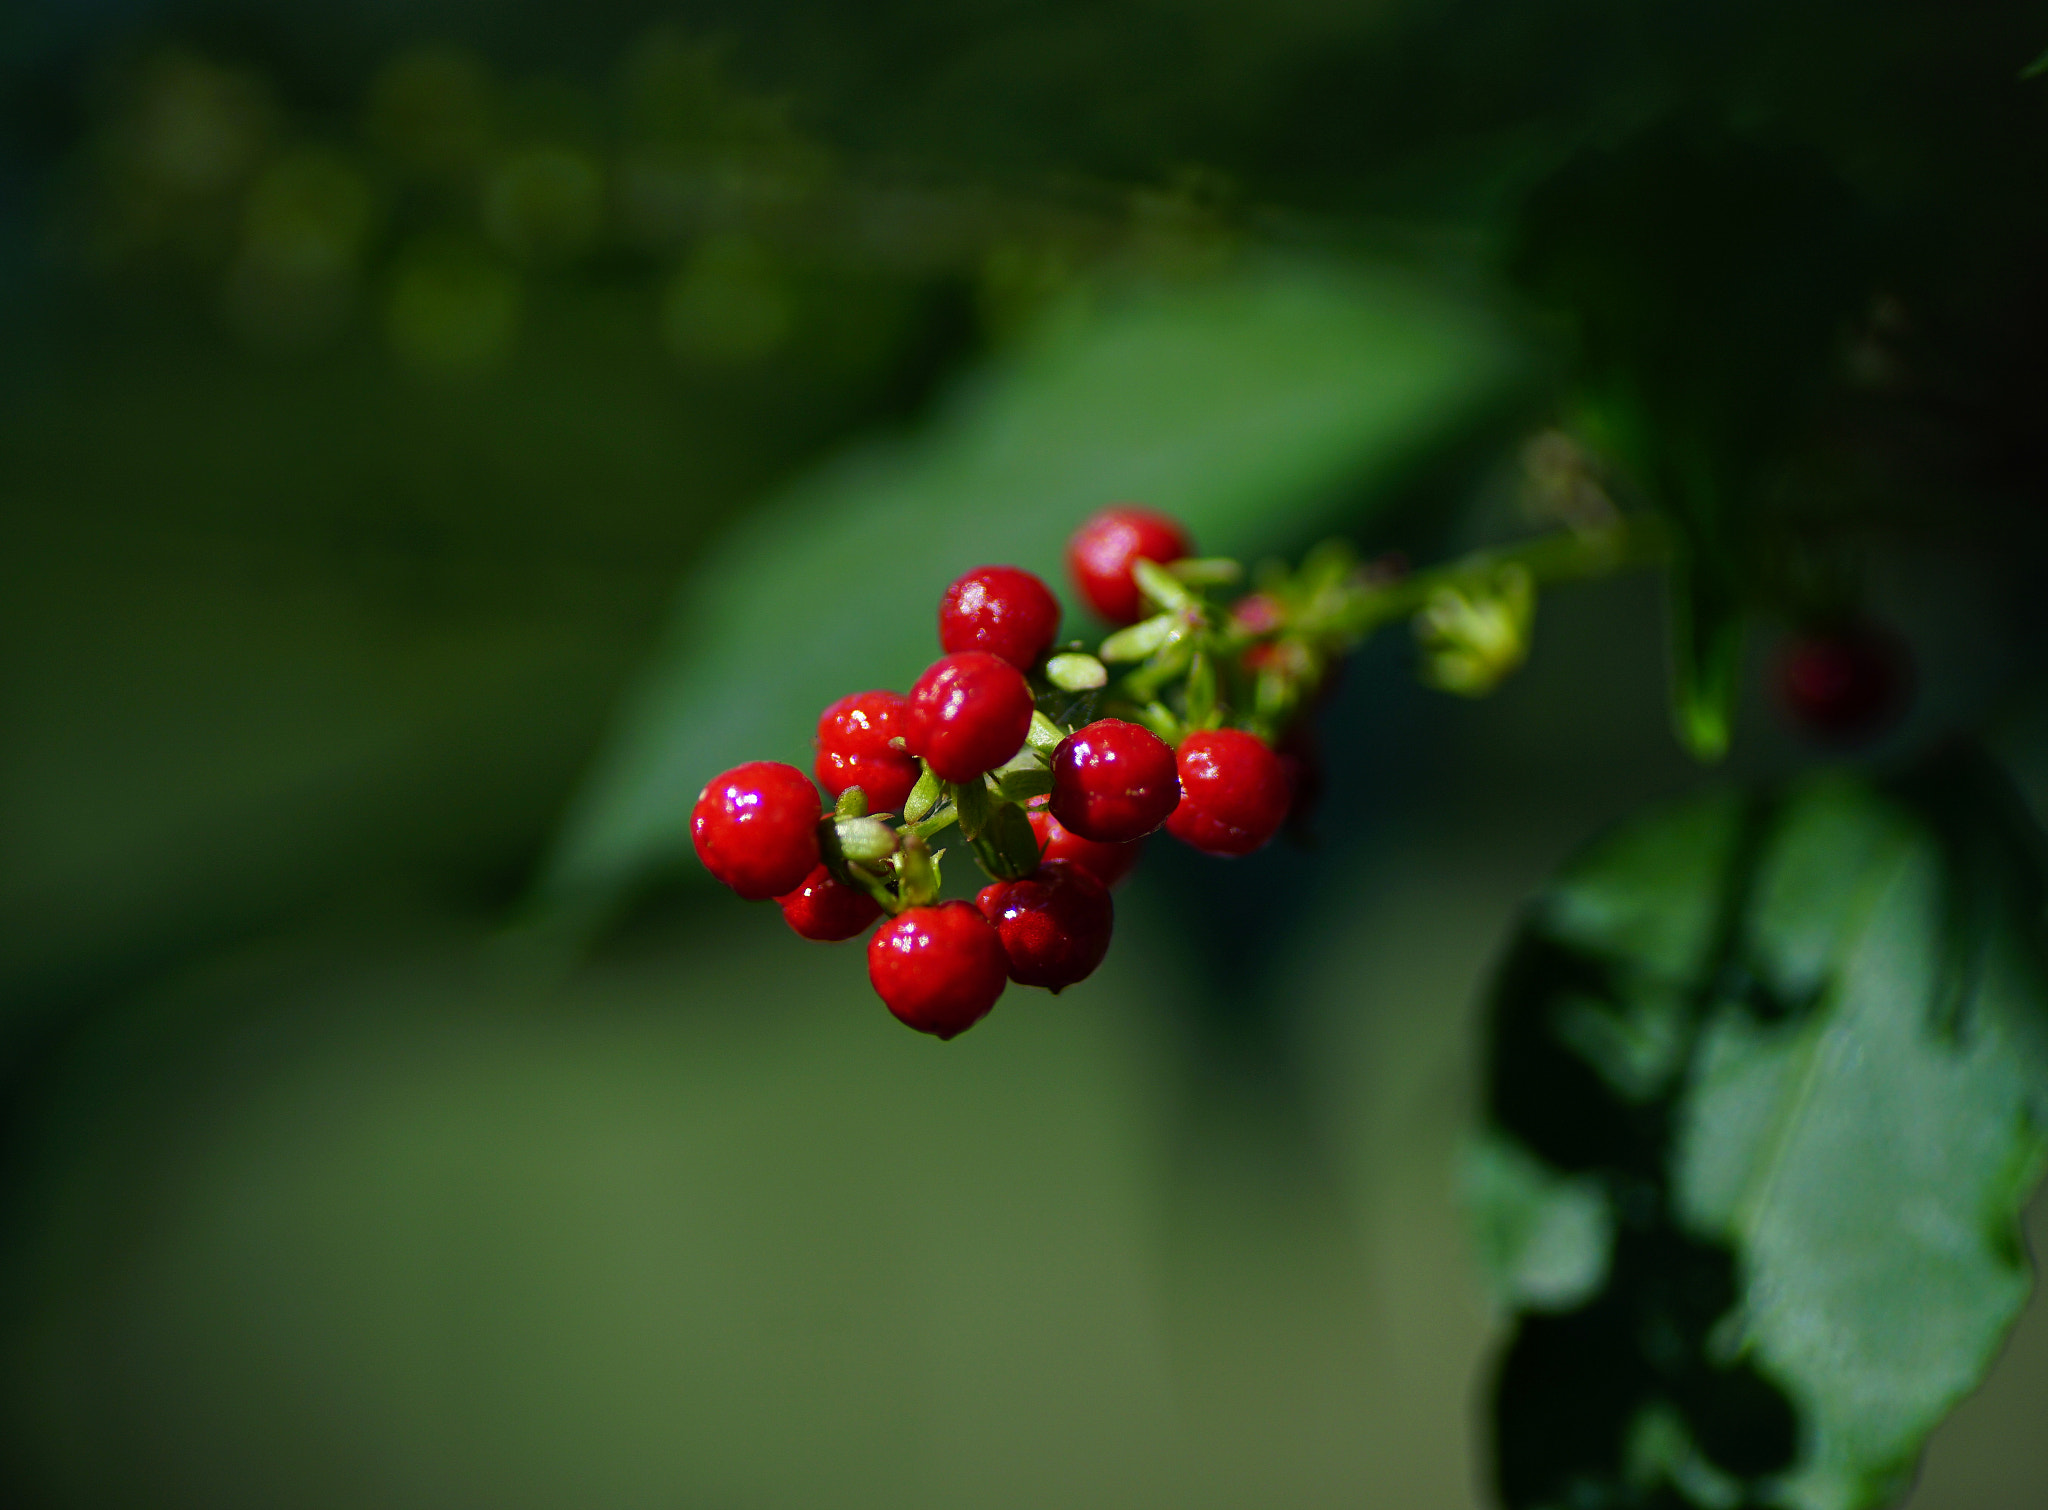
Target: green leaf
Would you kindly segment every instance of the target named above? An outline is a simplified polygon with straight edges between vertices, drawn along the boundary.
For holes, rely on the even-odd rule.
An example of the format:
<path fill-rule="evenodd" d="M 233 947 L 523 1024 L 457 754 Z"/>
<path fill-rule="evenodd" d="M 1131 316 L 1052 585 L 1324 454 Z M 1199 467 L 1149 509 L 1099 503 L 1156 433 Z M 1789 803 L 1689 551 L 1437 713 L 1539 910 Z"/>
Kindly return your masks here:
<path fill-rule="evenodd" d="M 967 566 L 1011 561 L 1054 576 L 1063 540 L 1088 513 L 1115 499 L 1141 499 L 1181 517 L 1205 549 L 1245 556 L 1326 528 L 1422 456 L 1491 419 L 1524 366 L 1493 319 L 1400 275 L 1268 261 L 1221 278 L 1133 292 L 1096 317 L 1060 316 L 1017 354 L 964 385 L 920 433 L 851 452 L 764 503 L 703 559 L 681 590 L 673 623 L 571 810 L 540 880 L 542 902 L 599 901 L 660 870 L 689 873 L 688 809 L 709 775 L 747 758 L 806 760 L 818 709 L 851 689 L 907 685 L 936 652 L 931 619 L 942 588 Z"/>
<path fill-rule="evenodd" d="M 1041 854 L 1037 839 L 1023 809 L 1013 803 L 1003 803 L 994 808 L 983 840 L 993 874 L 1009 878 L 1028 876 L 1038 868 Z"/>
<path fill-rule="evenodd" d="M 2048 992 L 2033 834 L 1985 769 L 1957 758 L 1890 789 L 1830 776 L 1773 799 L 1718 792 L 1635 822 L 1592 849 L 1535 901 L 1494 988 L 1487 1131 L 1466 1183 L 1478 1235 L 1502 1301 L 1520 1317 L 1495 1382 L 1497 1488 L 1508 1510 L 1581 1504 L 1770 1505 L 1816 1510 L 1887 1506 L 1903 1493 L 1927 1434 L 1986 1371 L 2030 1285 L 2018 1218 L 2048 1154 Z"/>

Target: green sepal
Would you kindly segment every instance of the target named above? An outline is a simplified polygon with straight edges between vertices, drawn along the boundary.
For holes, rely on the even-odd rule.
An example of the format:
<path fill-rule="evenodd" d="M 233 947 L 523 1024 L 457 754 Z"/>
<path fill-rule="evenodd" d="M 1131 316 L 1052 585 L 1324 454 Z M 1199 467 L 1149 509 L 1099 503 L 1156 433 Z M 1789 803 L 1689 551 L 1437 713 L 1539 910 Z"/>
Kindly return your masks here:
<path fill-rule="evenodd" d="M 1035 834 L 1023 809 L 1013 803 L 1002 803 L 995 808 L 982 837 L 976 844 L 977 856 L 990 874 L 1003 879 L 1017 879 L 1032 874 L 1040 864 L 1040 852 Z"/>
<path fill-rule="evenodd" d="M 1077 693 L 1100 688 L 1106 684 L 1108 676 L 1105 666 L 1096 657 L 1083 653 L 1066 652 L 1052 656 L 1046 663 L 1045 670 L 1046 679 L 1055 687 L 1065 692 Z"/>
<path fill-rule="evenodd" d="M 1012 803 L 1023 802 L 1049 794 L 1053 787 L 1052 771 L 1041 766 L 1033 766 L 1002 771 L 997 777 L 997 792 L 1004 801 Z"/>
<path fill-rule="evenodd" d="M 926 906 L 937 900 L 940 890 L 939 856 L 933 853 L 921 837 L 913 835 L 906 842 L 896 858 L 900 897 L 904 906 Z"/>
<path fill-rule="evenodd" d="M 977 841 L 987 827 L 994 802 L 984 778 L 977 779 L 954 786 L 954 801 L 957 813 L 957 822 L 964 836 L 971 841 Z"/>
<path fill-rule="evenodd" d="M 1145 595 L 1166 610 L 1181 613 L 1199 610 L 1200 604 L 1188 588 L 1163 566 L 1141 557 L 1132 564 L 1132 579 Z"/>
<path fill-rule="evenodd" d="M 1067 732 L 1042 711 L 1035 710 L 1026 737 L 1027 747 L 1048 758 L 1067 737 Z"/>
<path fill-rule="evenodd" d="M 834 806 L 834 816 L 845 818 L 862 818 L 868 816 L 868 804 L 866 796 L 862 788 L 857 785 L 846 788 L 838 797 Z"/>
<path fill-rule="evenodd" d="M 1138 720 L 1170 745 L 1177 747 L 1189 731 L 1184 722 L 1163 703 L 1153 699 L 1138 710 Z"/>
<path fill-rule="evenodd" d="M 938 803 L 943 792 L 943 784 L 927 762 L 906 800 L 902 816 L 905 822 L 914 824 L 922 821 Z"/>
<path fill-rule="evenodd" d="M 890 915 L 900 912 L 905 904 L 891 887 L 885 871 L 872 864 L 845 865 L 833 871 L 834 878 L 869 895 Z"/>
<path fill-rule="evenodd" d="M 1213 658 L 1205 651 L 1194 653 L 1188 672 L 1186 684 L 1187 725 L 1192 729 L 1204 729 L 1216 727 L 1218 723 L 1217 682 Z"/>
<path fill-rule="evenodd" d="M 1154 654 L 1170 642 L 1183 622 L 1178 612 L 1167 612 L 1159 614 L 1111 634 L 1101 644 L 1097 655 L 1102 662 L 1121 663 L 1141 661 Z"/>

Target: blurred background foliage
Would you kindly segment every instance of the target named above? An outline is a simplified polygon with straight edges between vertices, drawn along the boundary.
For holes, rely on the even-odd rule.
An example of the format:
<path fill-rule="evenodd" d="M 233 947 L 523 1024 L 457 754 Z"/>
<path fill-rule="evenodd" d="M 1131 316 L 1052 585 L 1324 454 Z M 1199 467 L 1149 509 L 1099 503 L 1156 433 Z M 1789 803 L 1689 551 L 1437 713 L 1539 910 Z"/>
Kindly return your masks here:
<path fill-rule="evenodd" d="M 810 949 L 675 866 L 674 800 L 732 757 L 796 754 L 834 680 L 903 684 L 948 575 L 989 555 L 1043 570 L 1080 512 L 1123 491 L 1190 516 L 1205 547 L 1277 554 L 1333 530 L 1422 559 L 1511 532 L 1596 484 L 1529 437 L 1565 423 L 1688 522 L 1706 635 L 1738 700 L 1733 768 L 1768 776 L 1810 763 L 1768 706 L 1766 645 L 1720 632 L 1739 618 L 1772 631 L 1858 603 L 1903 631 L 1920 667 L 1916 712 L 1875 760 L 1987 729 L 2025 787 L 2048 792 L 2040 667 L 2048 81 L 2020 77 L 2048 38 L 2034 6 L 1442 0 L 693 7 L 27 0 L 0 22 L 0 1031 L 5 1038 L 5 1497 L 23 1505 L 1474 1504 L 1484 1477 L 1474 1402 L 1495 1331 L 1459 1230 L 1449 1171 L 1472 1101 L 1476 987 L 1522 896 L 1603 822 L 1702 781 L 1668 731 L 1659 591 L 1628 579 L 1546 598 L 1528 671 L 1483 704 L 1419 690 L 1398 636 L 1359 656 L 1324 722 L 1332 768 L 1317 844 L 1227 867 L 1161 851 L 1127 891 L 1112 965 L 1055 1003 L 1014 994 L 976 1034 L 942 1049 L 885 1021 L 850 954 Z M 2048 1312 L 2034 1307 L 1985 1391 L 1939 1435 L 1916 1505 L 2036 1506 L 2047 1489 Z"/>

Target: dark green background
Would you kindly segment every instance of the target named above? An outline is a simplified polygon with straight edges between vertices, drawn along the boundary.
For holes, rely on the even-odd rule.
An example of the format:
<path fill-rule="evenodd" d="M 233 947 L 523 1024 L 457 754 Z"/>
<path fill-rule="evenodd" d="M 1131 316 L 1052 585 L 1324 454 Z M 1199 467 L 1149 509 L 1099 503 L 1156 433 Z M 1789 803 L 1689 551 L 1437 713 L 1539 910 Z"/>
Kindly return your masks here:
<path fill-rule="evenodd" d="M 1447 330 L 1477 323 L 1522 355 L 1442 402 L 1455 420 L 1230 530 L 1247 551 L 1299 549 L 1318 524 L 1428 557 L 1510 528 L 1514 446 L 1549 418 L 1563 344 L 1504 274 L 1522 196 L 1580 148 L 1707 118 L 1845 183 L 1960 377 L 1965 419 L 1942 411 L 1895 470 L 1937 487 L 1841 505 L 1874 607 L 1910 637 L 1921 668 L 1917 712 L 1878 760 L 1987 724 L 2023 778 L 2048 768 L 2032 684 L 2040 659 L 2039 254 L 2048 81 L 2021 83 L 2048 23 L 2021 5 L 1183 4 L 737 7 L 25 5 L 0 31 L 0 920 L 5 1500 L 41 1505 L 1467 1505 L 1481 1477 L 1477 1385 L 1493 1332 L 1454 1206 L 1455 1154 L 1470 1114 L 1476 988 L 1520 897 L 1601 823 L 1703 780 L 1668 736 L 1658 591 L 1636 579 L 1548 597 L 1527 674 L 1478 705 L 1421 691 L 1398 633 L 1361 655 L 1328 718 L 1332 780 L 1320 845 L 1230 867 L 1161 852 L 1120 899 L 1119 947 L 1099 978 L 1054 1000 L 1017 989 L 975 1033 L 943 1047 L 899 1030 L 867 992 L 857 952 L 801 945 L 769 914 L 677 876 L 646 888 L 567 963 L 529 902 L 554 835 L 691 571 L 756 508 L 878 437 L 914 445 L 1019 363 L 1046 322 L 1113 320 L 1128 299 L 1229 285 L 1269 255 L 1425 279 Z M 467 180 L 405 180 L 362 117 L 378 71 L 422 42 L 464 47 L 498 80 L 491 153 L 565 140 L 605 164 L 641 131 L 744 175 L 799 162 L 806 207 L 719 209 L 663 241 L 610 230 L 556 260 L 493 241 Z M 269 93 L 268 160 L 311 143 L 362 165 L 380 205 L 347 270 L 351 309 L 316 337 L 273 343 L 230 302 L 241 189 L 197 196 L 135 235 L 134 104 L 165 57 L 233 67 Z M 2036 1304 L 1988 1388 L 1937 1437 L 1916 1506 L 2021 1510 L 2048 1496 L 2048 1315 Z M 453 241 L 524 289 L 515 336 L 463 371 L 409 357 L 384 322 L 410 254 Z M 664 300 L 698 268 L 722 309 L 752 288 L 715 258 L 750 246 L 789 320 L 766 345 L 664 334 Z M 667 124 L 635 118 L 618 69 L 658 22 L 723 58 Z M 921 625 L 934 593 L 885 538 L 849 558 L 840 614 Z M 1769 705 L 1769 619 L 1746 677 L 1736 768 L 1770 774 L 1810 761 Z M 962 534 L 1012 528 L 958 499 Z"/>

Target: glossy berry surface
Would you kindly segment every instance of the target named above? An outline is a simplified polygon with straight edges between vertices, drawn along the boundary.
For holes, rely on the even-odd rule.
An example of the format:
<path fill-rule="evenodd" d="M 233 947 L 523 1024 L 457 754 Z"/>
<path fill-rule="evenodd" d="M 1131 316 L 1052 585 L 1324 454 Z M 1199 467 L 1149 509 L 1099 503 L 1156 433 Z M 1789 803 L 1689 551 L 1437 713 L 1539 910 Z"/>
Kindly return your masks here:
<path fill-rule="evenodd" d="M 903 732 L 910 752 L 927 760 L 940 778 L 955 783 L 971 781 L 1010 759 L 1023 745 L 1034 710 L 1034 699 L 1023 674 L 1008 662 L 985 652 L 967 652 L 947 656 L 929 667 L 912 689 Z"/>
<path fill-rule="evenodd" d="M 779 762 L 750 762 L 723 773 L 701 792 L 692 810 L 691 831 L 696 854 L 714 876 L 744 898 L 757 901 L 780 896 L 800 886 L 820 860 L 816 828 L 823 811 L 816 788 L 799 769 Z"/>
<path fill-rule="evenodd" d="M 1181 800 L 1181 786 L 1173 750 L 1144 727 L 1114 718 L 1098 720 L 1069 735 L 1056 749 L 1052 763 L 1051 815 L 1068 831 L 1099 843 L 1127 843 L 1144 837 L 1165 822 Z"/>
<path fill-rule="evenodd" d="M 1084 838 L 1067 829 L 1042 805 L 1031 807 L 1027 815 L 1045 862 L 1066 862 L 1088 872 L 1105 887 L 1113 888 L 1129 874 L 1143 854 L 1144 840 L 1121 843 L 1105 843 Z"/>
<path fill-rule="evenodd" d="M 1166 823 L 1168 832 L 1197 849 L 1214 855 L 1239 856 L 1258 850 L 1274 836 L 1288 815 L 1292 797 L 1283 763 L 1273 749 L 1253 734 L 1231 728 L 1193 733 L 1180 746 L 1177 761 L 1184 799 Z"/>
<path fill-rule="evenodd" d="M 1130 573 L 1134 562 L 1146 558 L 1163 565 L 1190 555 L 1193 547 L 1186 531 L 1176 520 L 1155 511 L 1133 506 L 1116 506 L 1093 515 L 1068 541 L 1067 565 L 1079 593 L 1093 611 L 1108 622 L 1127 625 L 1147 616 L 1152 609 Z"/>
<path fill-rule="evenodd" d="M 939 612 L 939 632 L 942 648 L 949 653 L 977 651 L 994 655 L 1025 672 L 1042 659 L 1057 637 L 1061 607 L 1050 589 L 1037 575 L 1011 566 L 984 566 L 968 573 L 950 585 L 942 599 Z"/>
<path fill-rule="evenodd" d="M 815 738 L 817 752 L 814 768 L 819 784 L 835 798 L 850 787 L 861 786 L 871 813 L 899 812 L 922 771 L 916 757 L 890 742 L 904 735 L 908 701 L 903 695 L 883 689 L 842 696 L 820 715 Z"/>
<path fill-rule="evenodd" d="M 871 984 L 892 1013 L 909 1027 L 950 1040 L 985 1016 L 1004 990 L 1008 980 L 1008 959 L 997 931 L 974 905 L 957 900 L 907 910 L 879 927 L 868 943 L 868 967 Z"/>
<path fill-rule="evenodd" d="M 880 905 L 868 894 L 836 881 L 826 866 L 818 864 L 798 888 L 776 899 L 787 923 L 801 938 L 822 942 L 841 942 L 859 935 L 882 914 Z"/>
<path fill-rule="evenodd" d="M 1019 984 L 1047 988 L 1056 992 L 1089 976 L 1107 954 L 1113 927 L 1113 906 L 1107 887 L 1085 870 L 1066 862 L 1051 862 L 1024 879 L 997 881 L 979 892 L 980 911 L 997 932 L 1008 961 L 1009 978 Z"/>
<path fill-rule="evenodd" d="M 1845 742 L 1871 737 L 1883 731 L 1904 709 L 1910 681 L 1910 661 L 1902 643 L 1879 628 L 1859 625 L 1799 636 L 1785 645 L 1778 667 L 1779 696 L 1791 720 L 1808 733 L 1823 740 Z"/>

